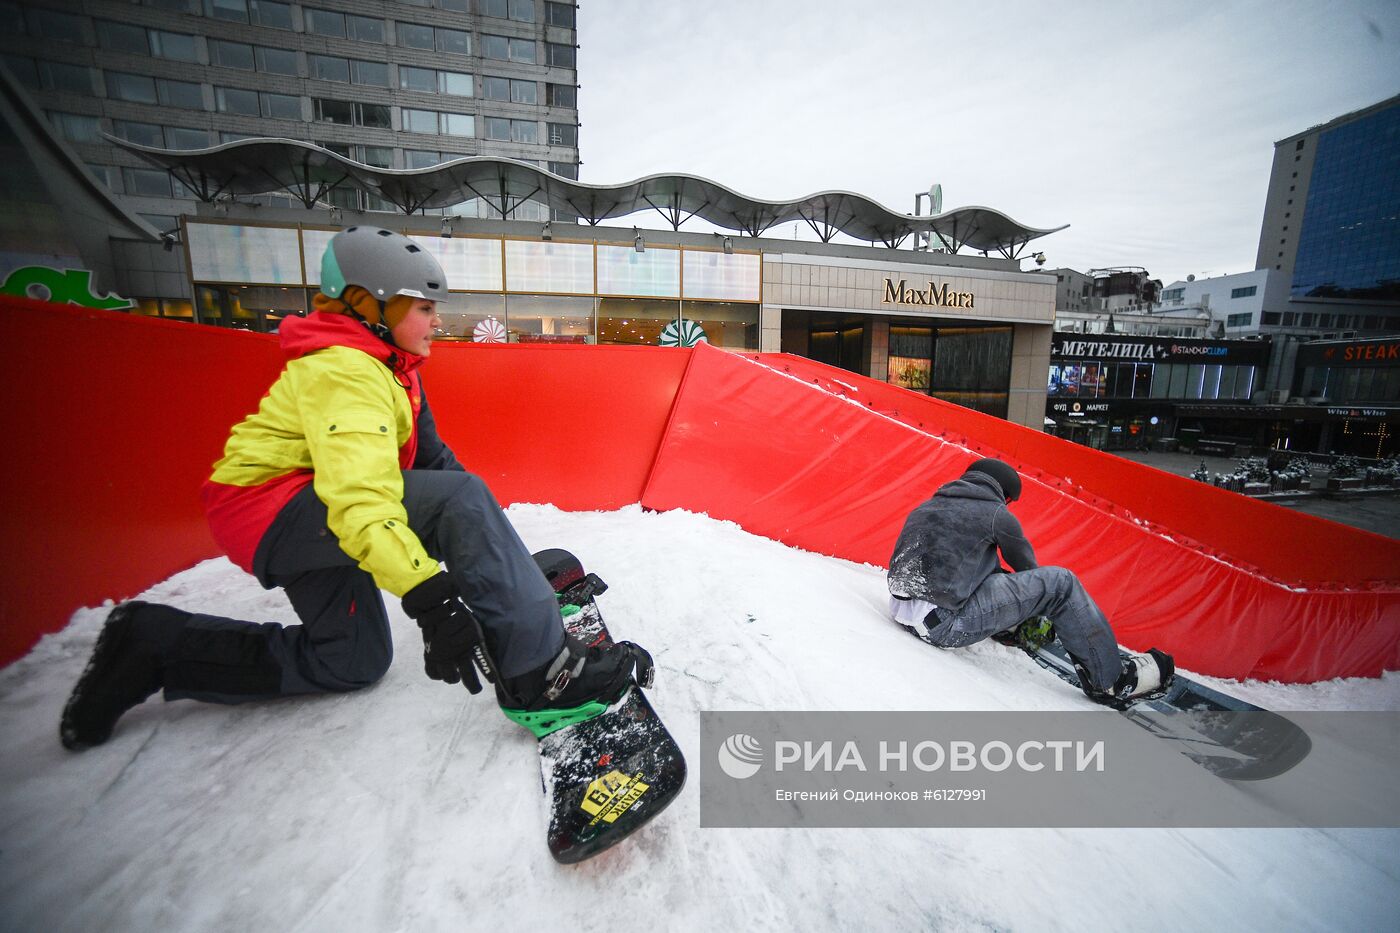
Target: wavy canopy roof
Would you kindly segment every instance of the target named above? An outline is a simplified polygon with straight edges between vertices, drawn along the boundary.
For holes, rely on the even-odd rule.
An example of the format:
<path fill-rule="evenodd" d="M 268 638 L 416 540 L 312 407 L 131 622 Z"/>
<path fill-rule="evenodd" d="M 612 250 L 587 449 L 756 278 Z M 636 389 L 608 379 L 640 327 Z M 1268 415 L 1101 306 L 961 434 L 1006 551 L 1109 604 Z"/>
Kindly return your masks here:
<path fill-rule="evenodd" d="M 226 196 L 287 191 L 310 208 L 332 189 L 349 187 L 375 194 L 407 213 L 452 206 L 479 197 L 508 218 L 523 201 L 534 200 L 593 224 L 652 208 L 676 228 L 691 216 L 756 237 L 777 224 L 802 220 L 825 242 L 838 233 L 894 248 L 916 232 L 935 236 L 950 253 L 965 247 L 1016 258 L 1029 241 L 1067 227 L 1029 228 L 992 208 L 968 206 L 929 216 L 902 215 L 858 193 L 825 190 L 790 202 L 750 198 L 707 178 L 683 174 L 655 174 L 617 185 L 593 185 L 565 178 L 520 161 L 491 157 L 469 157 L 415 170 L 384 169 L 361 164 L 313 144 L 289 139 L 262 138 L 241 140 L 200 150 L 168 150 L 108 137 L 115 143 L 166 169 L 205 202 Z"/>

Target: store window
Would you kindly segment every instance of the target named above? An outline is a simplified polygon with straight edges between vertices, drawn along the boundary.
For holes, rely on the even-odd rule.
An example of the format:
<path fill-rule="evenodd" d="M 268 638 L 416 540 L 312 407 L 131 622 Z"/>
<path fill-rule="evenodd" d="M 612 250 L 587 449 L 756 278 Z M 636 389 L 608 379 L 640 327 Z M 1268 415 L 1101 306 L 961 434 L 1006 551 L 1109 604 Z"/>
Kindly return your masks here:
<path fill-rule="evenodd" d="M 581 343 L 588 342 L 593 333 L 594 299 L 589 297 L 547 296 L 510 294 L 506 296 L 506 325 L 512 342 L 552 342 Z"/>
<path fill-rule="evenodd" d="M 658 345 L 665 327 L 679 319 L 680 300 L 655 298 L 621 298 L 607 297 L 599 299 L 597 331 L 599 344 L 635 344 Z"/>
<path fill-rule="evenodd" d="M 931 394 L 935 397 L 1002 418 L 1006 417 L 1009 397 L 1008 389 L 1011 363 L 1012 327 L 986 327 L 982 328 L 939 328 L 936 339 Z M 1094 384 L 1097 388 L 1097 373 Z"/>
<path fill-rule="evenodd" d="M 737 350 L 759 350 L 759 306 L 751 303 L 683 300 L 681 304 L 681 319 L 698 325 L 706 341 L 713 346 Z"/>
<path fill-rule="evenodd" d="M 931 382 L 934 332 L 932 327 L 906 327 L 891 324 L 889 328 L 889 347 L 887 381 L 891 384 L 917 391 L 927 393 L 931 387 Z"/>

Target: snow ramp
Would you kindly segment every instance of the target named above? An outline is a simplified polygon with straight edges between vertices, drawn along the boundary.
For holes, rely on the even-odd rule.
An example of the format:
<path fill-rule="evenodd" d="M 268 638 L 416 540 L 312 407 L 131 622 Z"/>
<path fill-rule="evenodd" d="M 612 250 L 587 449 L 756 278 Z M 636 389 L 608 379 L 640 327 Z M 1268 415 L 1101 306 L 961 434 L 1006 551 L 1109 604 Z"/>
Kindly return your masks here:
<path fill-rule="evenodd" d="M 655 510 L 683 508 L 735 522 L 751 532 L 819 553 L 882 566 L 907 512 L 979 456 L 1001 456 L 1027 475 L 1025 494 L 1015 508 L 1044 563 L 1066 565 L 1082 577 L 1130 647 L 1160 646 L 1176 653 L 1183 666 L 1208 674 L 1302 682 L 1400 669 L 1400 542 L 1255 501 L 1079 446 L 1007 422 L 796 357 L 693 349 L 524 345 L 490 346 L 440 343 L 425 371 L 425 388 L 443 434 L 469 468 L 485 478 L 503 502 L 549 502 L 568 510 L 614 509 L 634 502 Z M 22 655 L 44 633 L 61 629 L 76 608 L 132 595 L 217 551 L 204 526 L 197 493 L 232 424 L 254 409 L 282 363 L 274 337 L 6 298 L 0 307 L 23 349 L 10 364 L 21 402 L 10 410 L 18 442 L 4 512 L 11 552 L 0 597 L 0 664 Z"/>

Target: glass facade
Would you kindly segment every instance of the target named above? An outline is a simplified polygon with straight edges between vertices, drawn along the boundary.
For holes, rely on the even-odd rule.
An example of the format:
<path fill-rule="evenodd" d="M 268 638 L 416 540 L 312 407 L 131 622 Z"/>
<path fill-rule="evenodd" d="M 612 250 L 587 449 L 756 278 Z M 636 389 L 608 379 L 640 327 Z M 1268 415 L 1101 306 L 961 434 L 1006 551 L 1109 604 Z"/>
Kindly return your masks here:
<path fill-rule="evenodd" d="M 557 342 L 674 345 L 677 332 L 693 336 L 698 325 L 702 339 L 719 348 L 758 350 L 761 258 L 758 254 L 655 247 L 645 249 L 601 243 L 419 235 L 415 240 L 438 259 L 447 277 L 452 295 L 439 305 L 443 338 L 493 342 Z M 320 281 L 320 259 L 335 230 L 278 228 L 226 223 L 188 222 L 185 228 L 197 296 L 196 315 L 199 322 L 273 332 L 282 316 L 305 313 Z"/>
<path fill-rule="evenodd" d="M 1255 387 L 1256 367 L 1252 365 L 1173 363 L 1148 363 L 1064 360 L 1053 363 L 1049 369 L 1047 395 L 1052 398 L 1099 399 L 1249 400 Z"/>
<path fill-rule="evenodd" d="M 1311 174 L 1290 293 L 1293 298 L 1303 297 L 1400 301 L 1400 196 L 1400 107 L 1391 107 L 1323 132 L 1318 137 L 1314 168 Z"/>

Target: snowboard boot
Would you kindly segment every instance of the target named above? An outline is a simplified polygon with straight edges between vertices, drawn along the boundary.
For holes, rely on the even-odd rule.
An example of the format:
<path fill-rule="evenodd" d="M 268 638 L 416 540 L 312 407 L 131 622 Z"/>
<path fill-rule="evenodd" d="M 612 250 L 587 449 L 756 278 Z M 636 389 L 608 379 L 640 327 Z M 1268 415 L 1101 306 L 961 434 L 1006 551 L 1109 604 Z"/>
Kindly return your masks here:
<path fill-rule="evenodd" d="M 91 656 L 63 709 L 59 737 L 66 748 L 76 751 L 102 744 L 110 737 L 117 721 L 125 712 L 147 699 L 163 685 L 164 655 L 190 615 L 170 607 L 133 601 L 118 605 L 109 615 L 100 632 Z"/>
<path fill-rule="evenodd" d="M 1122 673 L 1109 691 L 1096 691 L 1088 686 L 1088 680 L 1083 671 L 1080 671 L 1081 683 L 1085 685 L 1085 693 L 1097 702 L 1122 708 L 1135 701 L 1164 695 L 1174 676 L 1174 660 L 1171 656 L 1153 647 L 1146 653 L 1134 653 L 1125 658 Z"/>
<path fill-rule="evenodd" d="M 506 716 L 540 738 L 564 727 L 591 719 L 605 712 L 611 704 L 619 700 L 634 681 L 644 687 L 650 685 L 655 671 L 651 655 L 639 646 L 626 641 L 588 647 L 574 637 L 566 637 L 565 647 L 558 656 L 540 667 L 515 677 L 501 677 L 496 686 L 498 702 Z"/>

